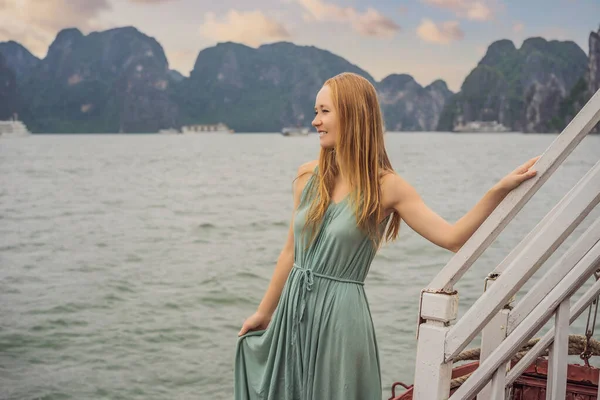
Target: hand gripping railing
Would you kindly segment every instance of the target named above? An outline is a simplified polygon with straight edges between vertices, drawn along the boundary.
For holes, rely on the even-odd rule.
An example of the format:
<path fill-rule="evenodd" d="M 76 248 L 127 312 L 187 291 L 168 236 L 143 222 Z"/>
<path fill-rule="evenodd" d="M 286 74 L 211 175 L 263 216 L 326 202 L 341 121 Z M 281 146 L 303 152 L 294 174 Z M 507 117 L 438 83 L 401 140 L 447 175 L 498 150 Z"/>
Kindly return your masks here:
<path fill-rule="evenodd" d="M 593 256 L 598 250 L 600 235 L 600 223 L 595 223 L 589 228 L 546 276 L 524 298 L 512 312 L 506 307 L 507 303 L 555 251 L 600 201 L 600 161 L 595 165 L 576 185 L 513 250 L 490 275 L 493 283 L 454 326 L 449 325 L 457 317 L 458 295 L 452 288 L 455 284 L 589 132 L 600 120 L 600 91 L 598 91 L 543 154 L 536 164 L 537 175 L 512 191 L 432 281 L 428 287 L 421 292 L 414 394 L 416 400 L 449 399 L 452 360 L 483 330 L 481 366 L 453 395 L 452 399 L 471 399 L 483 388 L 486 400 L 504 399 L 507 362 L 518 351 L 518 347 L 532 335 L 555 313 L 557 325 L 551 364 L 548 382 L 551 396 L 561 392 L 566 371 L 565 343 L 562 336 L 567 335 L 570 318 L 577 310 L 569 310 L 569 298 L 593 273 L 598 266 Z"/>

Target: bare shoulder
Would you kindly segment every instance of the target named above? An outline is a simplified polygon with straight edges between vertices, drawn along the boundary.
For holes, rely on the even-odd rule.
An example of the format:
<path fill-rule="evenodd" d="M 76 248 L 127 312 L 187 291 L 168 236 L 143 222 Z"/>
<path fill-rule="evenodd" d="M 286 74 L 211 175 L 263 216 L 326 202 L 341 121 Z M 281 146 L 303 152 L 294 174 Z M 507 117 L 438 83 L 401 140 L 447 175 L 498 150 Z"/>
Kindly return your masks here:
<path fill-rule="evenodd" d="M 295 203 L 298 204 L 300 199 L 300 196 L 312 174 L 315 168 L 318 164 L 318 160 L 312 160 L 299 166 L 297 174 L 294 180 L 294 193 Z"/>
<path fill-rule="evenodd" d="M 318 160 L 313 160 L 300 165 L 300 166 L 298 170 L 298 174 L 297 177 L 301 177 L 309 173 L 312 173 L 317 165 L 318 165 Z"/>
<path fill-rule="evenodd" d="M 404 179 L 404 178 L 394 171 L 390 171 L 383 174 L 381 178 L 382 200 L 383 205 L 386 210 L 397 209 L 397 205 L 406 199 L 411 197 L 416 194 L 416 192 L 409 182 Z"/>

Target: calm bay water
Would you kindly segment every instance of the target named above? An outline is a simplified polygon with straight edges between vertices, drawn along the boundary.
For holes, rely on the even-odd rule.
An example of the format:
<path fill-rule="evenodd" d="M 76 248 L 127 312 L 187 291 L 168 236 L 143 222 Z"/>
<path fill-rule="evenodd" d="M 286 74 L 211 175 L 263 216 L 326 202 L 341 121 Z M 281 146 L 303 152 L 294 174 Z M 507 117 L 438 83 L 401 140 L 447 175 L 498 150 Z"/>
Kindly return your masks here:
<path fill-rule="evenodd" d="M 244 318 L 253 313 L 264 294 L 287 230 L 292 210 L 291 182 L 299 165 L 318 156 L 318 137 L 288 138 L 273 134 L 231 135 L 41 135 L 0 141 L 0 399 L 231 399 L 233 356 L 238 331 Z M 414 185 L 428 205 L 446 219 L 454 223 L 502 176 L 547 148 L 557 135 L 457 135 L 434 133 L 386 134 L 387 149 L 396 170 Z M 412 383 L 415 351 L 415 329 L 419 292 L 450 259 L 452 254 L 431 244 L 403 225 L 399 240 L 383 248 L 374 261 L 366 285 L 380 348 L 385 399 L 389 398 L 389 386 L 396 380 Z M 481 295 L 484 278 L 600 157 L 600 137 L 588 136 L 458 284 L 462 312 Z M 599 214 L 596 209 L 537 274 L 537 278 Z M 584 333 L 585 318 L 579 318 L 571 333 Z"/>

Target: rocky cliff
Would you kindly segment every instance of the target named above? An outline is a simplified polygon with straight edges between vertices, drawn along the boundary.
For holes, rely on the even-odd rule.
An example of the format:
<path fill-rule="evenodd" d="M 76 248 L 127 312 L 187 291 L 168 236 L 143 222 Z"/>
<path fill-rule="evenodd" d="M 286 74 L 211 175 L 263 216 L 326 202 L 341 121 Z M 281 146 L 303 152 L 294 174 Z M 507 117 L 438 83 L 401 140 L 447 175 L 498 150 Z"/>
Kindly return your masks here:
<path fill-rule="evenodd" d="M 27 49 L 18 43 L 13 41 L 0 43 L 0 52 L 4 57 L 7 66 L 15 72 L 17 80 L 21 80 L 25 77 L 29 76 L 34 68 L 39 64 L 40 60 L 29 52 Z"/>
<path fill-rule="evenodd" d="M 310 126 L 313 116 L 314 100 L 317 92 L 326 79 L 344 71 L 356 72 L 373 82 L 373 78 L 365 71 L 351 64 L 342 58 L 311 46 L 300 46 L 284 42 L 260 46 L 256 49 L 239 44 L 228 42 L 200 51 L 190 77 L 179 82 L 175 96 L 185 116 L 185 123 L 207 123 L 224 122 L 237 131 L 251 131 L 276 132 L 285 126 Z"/>
<path fill-rule="evenodd" d="M 567 125 L 576 115 L 586 103 L 600 88 L 600 27 L 598 32 L 591 32 L 589 38 L 589 53 L 588 62 L 585 74 L 578 81 L 574 86 L 568 96 L 561 101 L 560 109 L 552 122 L 558 131 L 562 131 Z M 591 132 L 600 133 L 600 124 Z"/>
<path fill-rule="evenodd" d="M 75 28 L 60 31 L 43 60 L 27 57 L 28 52 L 18 44 L 21 57 L 16 57 L 16 43 L 0 44 L 0 53 L 7 53 L 24 81 L 17 89 L 23 101 L 18 108 L 27 125 L 35 132 L 155 132 L 161 128 L 180 127 L 187 124 L 223 122 L 237 131 L 257 132 L 277 132 L 286 126 L 310 126 L 316 93 L 326 79 L 345 71 L 356 72 L 375 84 L 380 93 L 389 130 L 430 130 L 436 125 L 445 101 L 451 93 L 442 80 L 423 88 L 407 76 L 411 83 L 401 88 L 397 76 L 391 76 L 378 83 L 365 71 L 334 54 L 311 46 L 299 46 L 285 42 L 261 46 L 257 49 L 234 43 L 223 43 L 200 51 L 189 79 L 169 69 L 162 49 L 156 41 L 131 28 L 120 28 L 85 36 Z"/>
<path fill-rule="evenodd" d="M 0 54 L 0 120 L 4 120 L 12 118 L 17 111 L 17 92 L 16 73 L 9 67 L 5 58 L 1 52 Z"/>
<path fill-rule="evenodd" d="M 589 39 L 589 56 L 588 69 L 586 75 L 586 80 L 588 87 L 588 91 L 591 96 L 600 89 L 600 27 L 597 32 L 591 32 Z"/>
<path fill-rule="evenodd" d="M 502 40 L 492 43 L 478 65 L 466 78 L 459 93 L 448 101 L 438 125 L 438 130 L 450 130 L 458 124 L 473 121 L 496 121 L 516 131 L 529 132 L 557 132 L 553 120 L 560 110 L 562 102 L 569 94 L 586 70 L 587 56 L 574 42 L 548 41 L 539 37 L 526 39 L 519 50 L 508 40 Z"/>
<path fill-rule="evenodd" d="M 453 94 L 448 88 L 444 81 L 438 80 L 425 87 L 420 86 L 410 75 L 403 74 L 399 75 L 394 74 L 387 77 L 377 84 L 381 105 L 386 123 L 387 131 L 431 131 L 435 129 L 444 106 L 449 97 Z"/>
<path fill-rule="evenodd" d="M 22 114 L 33 131 L 41 132 L 155 132 L 161 128 L 167 128 L 177 124 L 177 107 L 170 99 L 168 90 L 171 83 L 166 57 L 161 46 L 156 41 L 133 28 L 127 27 L 92 33 L 86 36 L 76 29 L 67 29 L 60 32 L 50 47 L 47 55 L 31 72 L 19 89 L 23 104 Z"/>
<path fill-rule="evenodd" d="M 401 92 L 394 77 L 386 78 L 379 84 L 365 71 L 334 54 L 311 46 L 298 46 L 291 43 L 282 42 L 261 46 L 257 50 L 237 43 L 223 43 L 200 52 L 190 77 L 178 83 L 175 96 L 186 118 L 186 123 L 207 123 L 224 122 L 237 131 L 279 132 L 284 126 L 310 126 L 316 93 L 327 79 L 342 72 L 354 72 L 371 81 L 380 91 L 387 125 L 391 129 L 411 129 L 418 130 L 429 129 L 438 115 L 448 92 L 444 82 L 437 82 L 425 90 L 410 78 L 415 85 Z"/>
<path fill-rule="evenodd" d="M 589 55 L 588 70 L 586 75 L 587 93 L 589 97 L 595 94 L 600 88 L 600 27 L 597 32 L 591 32 L 589 39 Z M 593 131 L 600 134 L 600 122 Z"/>
<path fill-rule="evenodd" d="M 441 80 L 422 88 L 410 75 L 392 74 L 378 83 L 365 71 L 339 56 L 312 46 L 298 46 L 284 41 L 254 48 L 234 43 L 222 43 L 200 52 L 189 78 L 169 69 L 163 49 L 157 41 L 129 26 L 85 35 L 75 28 L 60 31 L 43 61 L 38 59 L 16 42 L 0 43 L 0 54 L 4 54 L 6 70 L 12 71 L 16 79 L 16 89 L 9 85 L 11 94 L 1 94 L 3 110 L 15 110 L 33 132 L 155 132 L 164 128 L 178 128 L 185 124 L 222 122 L 239 132 L 277 132 L 287 126 L 310 126 L 316 93 L 326 79 L 344 71 L 356 72 L 371 81 L 378 91 L 388 131 L 450 130 L 457 124 L 472 121 L 497 121 L 514 130 L 526 132 L 559 132 L 600 84 L 599 33 L 593 32 L 590 38 L 590 58 L 573 42 L 547 41 L 542 38 L 528 38 L 518 50 L 510 40 L 500 40 L 491 44 L 483 58 L 465 79 L 459 93 L 453 94 Z"/>

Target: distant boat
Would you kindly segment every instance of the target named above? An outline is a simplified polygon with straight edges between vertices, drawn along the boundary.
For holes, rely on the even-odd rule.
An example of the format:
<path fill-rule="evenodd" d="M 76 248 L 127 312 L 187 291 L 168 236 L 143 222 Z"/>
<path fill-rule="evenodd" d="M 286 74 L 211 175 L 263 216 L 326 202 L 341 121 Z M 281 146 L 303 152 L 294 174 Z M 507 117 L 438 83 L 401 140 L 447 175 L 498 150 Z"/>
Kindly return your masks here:
<path fill-rule="evenodd" d="M 22 121 L 14 119 L 9 120 L 0 121 L 0 137 L 21 137 L 28 136 L 31 134 L 28 130 L 26 126 Z"/>
<path fill-rule="evenodd" d="M 225 124 L 223 123 L 219 123 L 215 124 L 204 124 L 186 125 L 181 128 L 181 132 L 184 134 L 207 133 L 232 133 L 235 131 L 231 129 Z"/>
<path fill-rule="evenodd" d="M 303 127 L 284 127 L 281 132 L 283 136 L 307 136 L 309 133 L 309 128 Z"/>
<path fill-rule="evenodd" d="M 170 128 L 168 129 L 162 129 L 157 132 L 160 134 L 177 134 L 181 133 L 178 129 Z"/>
<path fill-rule="evenodd" d="M 507 132 L 511 132 L 510 128 L 507 127 L 502 124 L 495 121 L 470 121 L 463 125 L 463 124 L 456 125 L 453 130 L 453 132 L 460 133 L 488 133 Z"/>

